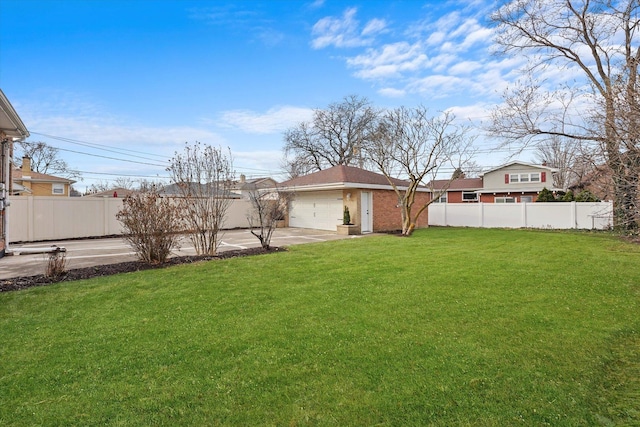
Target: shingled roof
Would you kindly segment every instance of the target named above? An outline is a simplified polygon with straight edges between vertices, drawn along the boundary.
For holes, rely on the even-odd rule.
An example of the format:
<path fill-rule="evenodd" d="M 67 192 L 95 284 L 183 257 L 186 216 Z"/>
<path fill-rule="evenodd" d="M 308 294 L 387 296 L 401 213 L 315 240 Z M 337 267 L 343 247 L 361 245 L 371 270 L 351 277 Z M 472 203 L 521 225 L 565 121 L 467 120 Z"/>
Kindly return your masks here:
<path fill-rule="evenodd" d="M 365 170 L 360 168 L 342 165 L 338 165 L 333 167 L 306 175 L 297 177 L 279 184 L 282 187 L 313 187 L 324 186 L 333 184 L 338 186 L 341 185 L 345 187 L 370 186 L 379 186 L 390 187 L 389 181 L 384 175 Z M 401 180 L 392 178 L 392 181 L 399 186 L 406 186 L 408 182 Z"/>
<path fill-rule="evenodd" d="M 459 178 L 452 180 L 446 179 L 438 180 L 434 180 L 427 184 L 427 187 L 431 188 L 434 190 L 441 190 L 445 189 L 452 190 L 478 190 L 483 188 L 483 178 Z"/>

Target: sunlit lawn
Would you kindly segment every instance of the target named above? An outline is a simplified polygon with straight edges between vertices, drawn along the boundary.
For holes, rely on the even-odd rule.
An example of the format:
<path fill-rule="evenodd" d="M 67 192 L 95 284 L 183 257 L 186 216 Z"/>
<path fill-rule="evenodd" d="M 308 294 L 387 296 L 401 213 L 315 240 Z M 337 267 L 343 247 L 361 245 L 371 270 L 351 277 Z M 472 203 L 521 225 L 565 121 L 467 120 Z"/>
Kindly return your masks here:
<path fill-rule="evenodd" d="M 432 228 L 418 231 L 413 237 L 377 236 L 293 247 L 287 252 L 141 272 L 0 294 L 0 425 L 275 425 L 467 425 L 490 426 L 523 425 L 640 425 L 640 247 L 603 234 L 546 232 L 540 231 Z"/>

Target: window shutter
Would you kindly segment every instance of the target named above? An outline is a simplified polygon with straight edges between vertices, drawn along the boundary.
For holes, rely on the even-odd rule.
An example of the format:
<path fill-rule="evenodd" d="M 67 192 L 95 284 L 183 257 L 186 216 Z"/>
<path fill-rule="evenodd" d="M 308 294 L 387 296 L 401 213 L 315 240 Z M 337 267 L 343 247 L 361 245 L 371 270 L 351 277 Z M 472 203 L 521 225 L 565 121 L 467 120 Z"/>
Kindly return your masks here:
<path fill-rule="evenodd" d="M 510 180 L 509 179 L 509 174 L 507 174 L 509 173 L 505 174 L 505 184 L 509 184 Z"/>
<path fill-rule="evenodd" d="M 541 172 L 541 182 L 546 182 L 546 172 Z"/>

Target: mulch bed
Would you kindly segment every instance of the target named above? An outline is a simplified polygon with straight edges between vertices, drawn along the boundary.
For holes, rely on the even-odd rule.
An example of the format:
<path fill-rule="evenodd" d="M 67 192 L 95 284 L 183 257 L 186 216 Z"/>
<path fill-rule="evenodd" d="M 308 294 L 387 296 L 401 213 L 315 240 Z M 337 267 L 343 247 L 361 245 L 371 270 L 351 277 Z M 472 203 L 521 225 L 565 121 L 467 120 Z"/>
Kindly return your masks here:
<path fill-rule="evenodd" d="M 186 256 L 169 258 L 165 263 L 159 264 L 150 264 L 140 261 L 133 261 L 67 270 L 63 275 L 54 278 L 43 275 L 26 276 L 7 279 L 0 279 L 0 292 L 4 292 L 20 290 L 36 286 L 45 286 L 54 283 L 86 279 L 122 273 L 162 268 L 175 265 L 188 264 L 197 262 L 231 258 L 256 255 L 277 252 L 286 251 L 286 248 L 276 247 L 271 247 L 268 251 L 260 247 L 240 250 L 236 250 L 221 252 L 217 255 L 213 256 Z"/>

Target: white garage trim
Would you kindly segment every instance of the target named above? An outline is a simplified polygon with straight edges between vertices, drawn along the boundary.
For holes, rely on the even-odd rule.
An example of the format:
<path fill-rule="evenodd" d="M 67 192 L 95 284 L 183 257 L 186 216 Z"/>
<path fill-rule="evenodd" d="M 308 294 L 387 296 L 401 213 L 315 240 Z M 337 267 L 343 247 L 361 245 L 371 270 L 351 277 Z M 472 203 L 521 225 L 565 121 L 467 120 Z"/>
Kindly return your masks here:
<path fill-rule="evenodd" d="M 343 206 L 343 196 L 342 191 L 322 191 L 320 192 L 308 192 L 296 194 L 294 199 L 291 204 L 291 209 L 289 219 L 289 226 L 294 227 L 336 231 L 336 225 L 342 224 Z"/>

